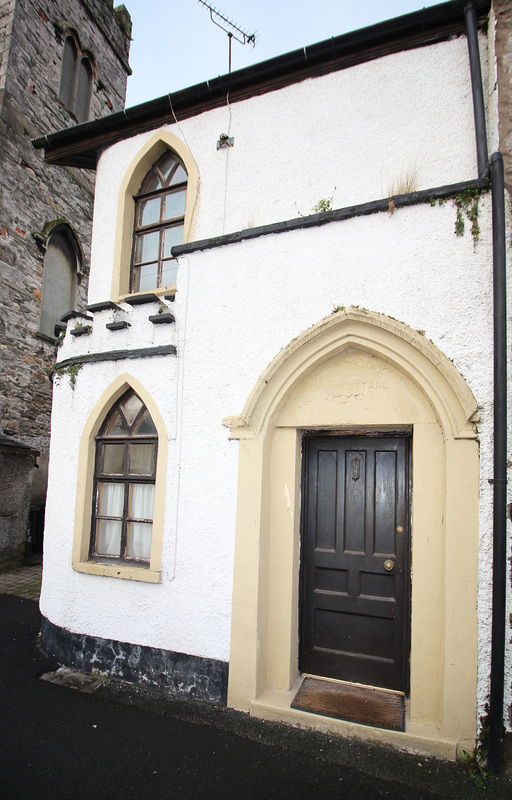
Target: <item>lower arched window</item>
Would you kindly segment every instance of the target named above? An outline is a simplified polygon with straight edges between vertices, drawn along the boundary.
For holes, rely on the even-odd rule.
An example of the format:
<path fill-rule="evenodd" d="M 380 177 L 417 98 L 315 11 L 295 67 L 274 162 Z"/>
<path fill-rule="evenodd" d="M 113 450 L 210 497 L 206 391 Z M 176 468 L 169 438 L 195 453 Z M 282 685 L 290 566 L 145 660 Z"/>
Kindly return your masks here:
<path fill-rule="evenodd" d="M 43 335 L 54 338 L 55 334 L 55 326 L 64 314 L 75 308 L 75 296 L 77 275 L 80 269 L 80 262 L 77 255 L 79 251 L 78 243 L 68 226 L 61 226 L 52 231 L 47 241 L 44 261 L 39 331 Z"/>
<path fill-rule="evenodd" d="M 147 409 L 139 397 L 133 390 L 129 390 L 112 407 L 96 438 L 96 456 L 94 480 L 94 497 L 90 552 L 92 560 L 137 563 L 142 566 L 149 565 L 151 552 L 158 438 L 156 428 Z"/>

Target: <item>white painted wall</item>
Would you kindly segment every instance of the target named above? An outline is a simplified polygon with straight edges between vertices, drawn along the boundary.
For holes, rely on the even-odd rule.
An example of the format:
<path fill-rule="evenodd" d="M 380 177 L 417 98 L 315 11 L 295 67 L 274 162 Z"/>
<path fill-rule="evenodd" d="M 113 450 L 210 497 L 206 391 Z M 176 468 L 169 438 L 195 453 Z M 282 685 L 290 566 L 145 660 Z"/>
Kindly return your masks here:
<path fill-rule="evenodd" d="M 424 189 L 477 177 L 471 88 L 466 39 L 461 39 L 392 55 L 215 110 L 165 127 L 186 142 L 199 168 L 200 186 L 194 224 L 194 239 L 201 239 L 310 214 L 320 199 L 331 199 L 334 208 L 375 200 L 398 192 L 400 178 L 416 177 L 415 188 Z M 110 296 L 118 193 L 126 169 L 146 141 L 155 134 L 152 130 L 109 148 L 100 159 L 97 176 L 93 243 L 88 302 L 98 302 Z M 216 142 L 222 132 L 234 137 L 234 148 L 216 150 Z"/>
<path fill-rule="evenodd" d="M 85 365 L 72 393 L 65 378 L 55 389 L 41 610 L 54 623 L 76 632 L 228 660 L 237 477 L 238 444 L 230 441 L 221 419 L 240 412 L 259 376 L 284 345 L 339 306 L 358 305 L 396 318 L 428 336 L 456 365 L 476 397 L 481 410 L 481 587 L 479 612 L 481 624 L 480 708 L 487 692 L 491 546 L 492 407 L 492 286 L 490 197 L 480 200 L 481 239 L 475 249 L 469 233 L 461 239 L 454 236 L 455 209 L 450 201 L 444 207 L 426 205 L 260 238 L 179 258 L 176 326 L 155 326 L 147 321 L 148 307 L 124 308 L 131 329 L 114 335 L 104 328 L 112 313 L 97 314 L 91 336 L 76 339 L 68 334 L 58 360 L 87 352 L 175 343 L 179 357 Z M 187 144 L 199 167 L 200 185 L 193 235 L 198 239 L 308 214 L 319 200 L 333 197 L 333 208 L 388 197 L 394 180 L 415 170 L 419 189 L 476 178 L 476 162 L 470 79 L 465 39 L 393 55 L 200 115 L 167 128 Z M 82 428 L 96 401 L 117 375 L 127 371 L 143 383 L 160 408 L 170 435 L 162 581 L 157 585 L 79 574 L 70 569 L 78 447 Z M 110 298 L 118 192 L 125 171 L 153 131 L 122 142 L 104 151 L 98 169 L 89 299 L 93 304 Z M 223 131 L 236 138 L 233 149 L 216 151 L 216 140 Z"/>
<path fill-rule="evenodd" d="M 76 631 L 223 659 L 228 659 L 238 444 L 230 441 L 221 419 L 240 412 L 257 379 L 281 348 L 310 326 L 329 314 L 336 305 L 357 305 L 395 317 L 426 334 L 459 368 L 484 410 L 490 406 L 492 387 L 492 332 L 490 310 L 490 201 L 481 200 L 481 238 L 475 252 L 470 235 L 458 239 L 454 234 L 455 211 L 451 203 L 442 207 L 418 206 L 309 229 L 269 236 L 180 258 L 175 331 L 147 323 L 147 306 L 125 311 L 133 326 L 127 332 L 109 333 L 104 326 L 110 312 L 97 315 L 91 336 L 76 338 L 68 334 L 59 359 L 84 351 L 99 352 L 113 348 L 175 342 L 179 357 L 84 365 L 73 393 L 64 377 L 55 391 L 47 527 L 42 612 L 55 623 Z M 82 427 L 97 399 L 117 375 L 126 371 L 141 380 L 163 413 L 171 440 L 167 494 L 162 583 L 156 586 L 78 574 L 71 570 L 71 541 L 76 472 L 76 455 Z M 488 441 L 490 426 L 482 429 L 482 446 Z M 481 523 L 484 533 L 489 529 L 488 510 Z M 491 487 L 482 483 L 484 499 Z"/>

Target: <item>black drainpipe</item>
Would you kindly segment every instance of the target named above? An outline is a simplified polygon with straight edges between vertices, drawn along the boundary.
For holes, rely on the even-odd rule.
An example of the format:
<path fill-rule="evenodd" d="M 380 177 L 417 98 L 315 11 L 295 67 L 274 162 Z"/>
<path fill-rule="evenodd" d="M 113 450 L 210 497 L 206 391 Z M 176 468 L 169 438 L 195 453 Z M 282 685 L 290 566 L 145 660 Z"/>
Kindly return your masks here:
<path fill-rule="evenodd" d="M 490 163 L 492 194 L 493 242 L 493 264 L 494 268 L 493 285 L 494 311 L 494 464 L 493 491 L 493 590 L 490 691 L 489 712 L 489 738 L 488 767 L 493 774 L 500 774 L 502 756 L 506 608 L 506 563 L 507 437 L 507 401 L 506 262 L 504 184 L 504 168 L 502 154 L 498 152 L 492 155 Z"/>
<path fill-rule="evenodd" d="M 488 165 L 485 119 L 476 16 L 473 2 L 469 1 L 465 8 L 465 14 L 472 83 L 479 178 L 486 176 L 489 168 L 492 190 L 494 339 L 494 468 L 492 481 L 493 487 L 493 569 L 492 622 L 489 727 L 488 767 L 493 774 L 500 774 L 502 760 L 506 610 L 506 509 L 507 461 L 507 395 L 506 290 L 506 255 L 503 157 L 499 152 L 493 154 Z"/>
<path fill-rule="evenodd" d="M 488 155 L 485 114 L 480 57 L 478 42 L 478 34 L 476 14 L 474 4 L 471 0 L 466 5 L 464 10 L 468 44 L 474 112 L 478 168 L 478 174 L 481 179 L 486 176 L 488 169 Z"/>

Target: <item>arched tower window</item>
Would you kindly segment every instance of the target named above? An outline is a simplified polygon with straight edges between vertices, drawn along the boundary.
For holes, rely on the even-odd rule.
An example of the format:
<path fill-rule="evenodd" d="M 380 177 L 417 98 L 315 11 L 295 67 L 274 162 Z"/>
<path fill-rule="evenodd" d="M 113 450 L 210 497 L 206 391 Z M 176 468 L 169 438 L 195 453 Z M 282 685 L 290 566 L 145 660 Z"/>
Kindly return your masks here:
<path fill-rule="evenodd" d="M 137 394 L 130 388 L 112 407 L 96 438 L 96 458 L 94 478 L 94 504 L 90 548 L 90 557 L 95 560 L 149 564 L 151 553 L 158 439 L 156 428 L 147 409 Z"/>
<path fill-rule="evenodd" d="M 89 109 L 92 90 L 93 71 L 91 61 L 81 50 L 80 46 L 73 36 L 68 35 L 64 43 L 59 94 L 59 98 L 65 106 L 76 118 L 80 122 L 86 121 L 89 116 Z"/>
<path fill-rule="evenodd" d="M 135 213 L 134 236 L 130 292 L 149 291 L 156 288 L 175 285 L 176 280 L 177 262 L 171 257 L 171 247 L 183 243 L 185 210 L 188 175 L 183 164 L 176 154 L 167 149 L 153 165 L 145 177 L 135 198 Z"/>
<path fill-rule="evenodd" d="M 75 112 L 78 122 L 83 122 L 88 119 L 90 102 L 92 87 L 92 70 L 90 62 L 88 58 L 83 56 L 78 67 L 77 84 L 75 107 Z"/>
<path fill-rule="evenodd" d="M 76 278 L 81 266 L 78 255 L 79 248 L 70 230 L 65 227 L 60 227 L 53 230 L 47 241 L 43 272 L 42 290 L 39 332 L 53 338 L 55 334 L 55 326 L 66 312 L 75 308 Z"/>
<path fill-rule="evenodd" d="M 67 36 L 65 40 L 63 53 L 59 94 L 59 98 L 66 107 L 71 110 L 73 105 L 76 67 L 78 54 L 76 45 L 72 36 Z"/>

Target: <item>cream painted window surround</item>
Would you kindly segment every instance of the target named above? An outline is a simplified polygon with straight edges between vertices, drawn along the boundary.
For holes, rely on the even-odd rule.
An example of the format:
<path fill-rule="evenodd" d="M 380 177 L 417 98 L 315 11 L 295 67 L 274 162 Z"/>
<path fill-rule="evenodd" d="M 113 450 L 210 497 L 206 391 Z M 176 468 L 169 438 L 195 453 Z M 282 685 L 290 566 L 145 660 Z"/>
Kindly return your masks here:
<path fill-rule="evenodd" d="M 475 745 L 476 723 L 479 458 L 477 436 L 473 423 L 477 420 L 477 401 L 452 363 L 427 339 L 400 322 L 372 312 L 350 308 L 332 315 L 303 333 L 279 353 L 259 379 L 240 416 L 224 419 L 232 438 L 240 441 L 228 705 L 264 718 L 319 728 L 375 740 L 455 759 L 456 751 L 470 751 Z M 389 429 L 413 431 L 411 528 L 412 578 L 410 685 L 404 732 L 370 728 L 290 708 L 298 685 L 298 633 L 300 538 L 301 441 L 304 430 L 354 431 L 362 428 L 381 433 Z M 347 387 L 358 381 L 365 385 L 360 396 Z"/>
<path fill-rule="evenodd" d="M 97 401 L 87 420 L 80 442 L 79 451 L 72 562 L 73 569 L 77 572 L 154 583 L 160 582 L 161 574 L 167 452 L 167 433 L 164 422 L 156 404 L 140 382 L 127 373 L 118 377 Z M 158 451 L 155 476 L 155 491 L 150 559 L 148 566 L 139 566 L 127 563 L 104 563 L 90 558 L 90 546 L 96 449 L 96 438 L 109 412 L 117 401 L 129 390 L 133 390 L 140 398 L 150 415 L 158 435 Z"/>
<path fill-rule="evenodd" d="M 168 131 L 160 130 L 151 137 L 139 151 L 129 166 L 122 181 L 119 193 L 111 292 L 112 300 L 119 301 L 130 294 L 130 277 L 132 256 L 135 210 L 135 198 L 145 177 L 159 158 L 168 150 L 172 151 L 183 164 L 188 176 L 187 192 L 185 204 L 183 242 L 187 243 L 193 239 L 194 214 L 199 190 L 199 175 L 197 165 L 190 151 L 180 139 Z M 150 291 L 157 294 L 163 294 L 177 288 L 173 285 L 160 287 Z"/>

